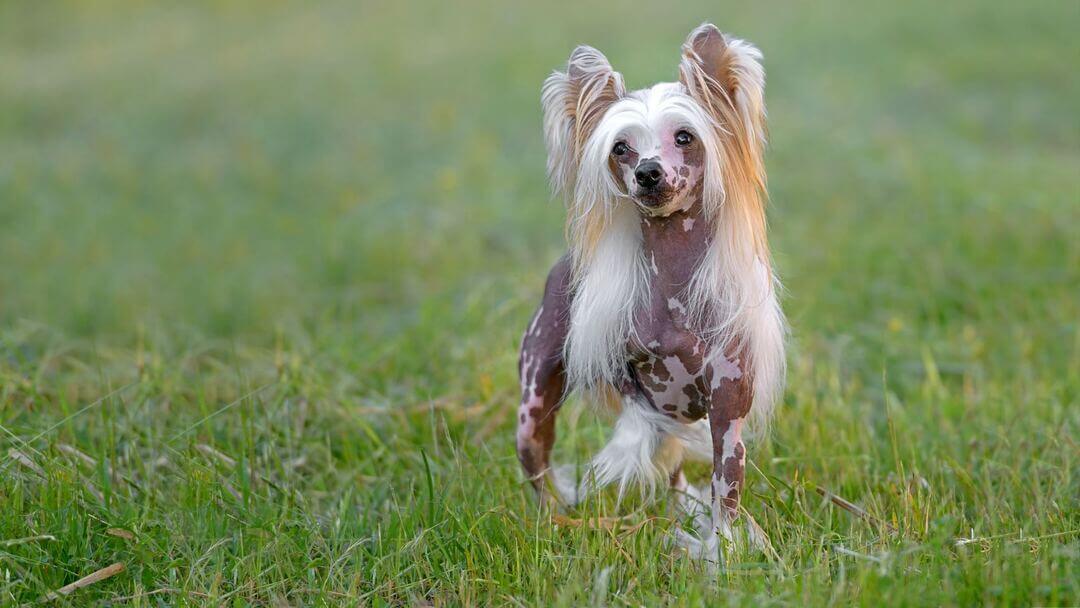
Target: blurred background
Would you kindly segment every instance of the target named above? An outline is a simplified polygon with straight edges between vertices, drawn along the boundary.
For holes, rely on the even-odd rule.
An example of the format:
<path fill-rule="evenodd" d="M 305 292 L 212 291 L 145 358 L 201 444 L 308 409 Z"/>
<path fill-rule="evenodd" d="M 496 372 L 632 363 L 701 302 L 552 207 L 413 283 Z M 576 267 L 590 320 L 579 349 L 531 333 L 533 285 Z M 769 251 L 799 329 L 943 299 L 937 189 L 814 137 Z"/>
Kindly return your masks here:
<path fill-rule="evenodd" d="M 5 2 L 0 7 L 0 410 L 8 448 L 26 441 L 46 453 L 59 440 L 129 467 L 137 480 L 161 448 L 204 442 L 231 456 L 307 458 L 309 472 L 277 481 L 307 495 L 318 519 L 357 500 L 370 516 L 344 520 L 357 535 L 371 529 L 394 492 L 408 493 L 428 464 L 416 454 L 446 439 L 462 443 L 522 500 L 512 442 L 517 340 L 539 297 L 546 272 L 563 251 L 563 207 L 547 193 L 538 88 L 580 42 L 602 49 L 632 89 L 675 78 L 680 45 L 691 28 L 707 20 L 763 49 L 769 122 L 770 233 L 793 332 L 790 384 L 768 455 L 778 458 L 769 472 L 788 480 L 814 474 L 855 496 L 893 483 L 888 437 L 905 436 L 900 449 L 936 488 L 949 487 L 944 461 L 972 471 L 993 461 L 1017 464 L 1010 438 L 1021 436 L 1046 450 L 1060 477 L 1054 489 L 979 492 L 974 485 L 956 485 L 958 511 L 941 526 L 958 534 L 998 507 L 1005 516 L 980 531 L 1001 531 L 1033 517 L 1052 534 L 1078 522 L 1063 498 L 1075 483 L 1058 440 L 1076 430 L 1080 269 L 1080 4 L 1072 0 L 1028 2 L 638 2 L 492 3 L 466 2 Z M 191 491 L 147 516 L 191 537 L 191 556 L 201 551 L 198 520 L 172 519 L 202 486 L 192 477 L 160 492 Z M 434 458 L 435 476 L 466 497 L 465 511 L 503 502 L 478 490 L 478 475 L 445 472 Z M 73 530 L 64 568 L 38 572 L 44 588 L 71 580 L 89 554 Z M 0 537 L 29 535 L 22 522 L 51 502 L 41 497 L 14 509 Z M 857 466 L 784 460 L 816 449 L 858 454 Z M 150 560 L 142 579 L 149 584 L 168 566 Z M 389 575 L 368 564 L 372 588 Z"/>
<path fill-rule="evenodd" d="M 561 252 L 562 208 L 546 191 L 538 99 L 539 84 L 581 42 L 604 50 L 632 89 L 675 78 L 679 46 L 690 28 L 706 19 L 764 49 L 772 142 L 769 160 L 773 240 L 795 314 L 813 311 L 815 325 L 841 310 L 844 323 L 881 320 L 849 317 L 851 300 L 872 302 L 865 314 L 939 320 L 960 309 L 976 315 L 995 314 L 986 287 L 1026 292 L 1033 316 L 1055 318 L 1038 293 L 1076 276 L 1078 102 L 1076 3 L 1064 1 L 1018 5 L 982 3 L 680 3 L 659 13 L 632 3 L 510 4 L 373 3 L 94 3 L 5 3 L 0 14 L 0 283 L 0 322 L 37 321 L 75 335 L 130 335 L 139 324 L 184 326 L 213 335 L 269 336 L 281 323 L 347 324 L 365 332 L 406 328 L 425 304 L 449 309 L 480 297 L 493 309 L 518 295 L 534 296 L 546 266 Z"/>

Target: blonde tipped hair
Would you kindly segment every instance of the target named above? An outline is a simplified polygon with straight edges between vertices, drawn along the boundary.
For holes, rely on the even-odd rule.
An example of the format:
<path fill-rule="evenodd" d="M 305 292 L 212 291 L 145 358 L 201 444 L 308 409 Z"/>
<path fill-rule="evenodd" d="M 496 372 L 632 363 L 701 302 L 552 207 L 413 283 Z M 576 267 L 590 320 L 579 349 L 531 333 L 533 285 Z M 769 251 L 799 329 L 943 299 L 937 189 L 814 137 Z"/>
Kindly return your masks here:
<path fill-rule="evenodd" d="M 782 392 L 786 367 L 784 348 L 786 325 L 777 295 L 780 284 L 773 271 L 767 239 L 765 207 L 767 182 L 763 156 L 766 140 L 764 93 L 765 81 L 761 51 L 745 41 L 727 37 L 710 24 L 704 24 L 691 32 L 682 48 L 680 79 L 689 94 L 713 116 L 718 137 L 718 155 L 710 156 L 705 185 L 706 211 L 712 215 L 717 234 L 704 262 L 698 268 L 691 282 L 689 309 L 697 327 L 702 328 L 717 351 L 745 356 L 751 370 L 755 399 L 749 415 L 749 429 L 763 431 Z"/>

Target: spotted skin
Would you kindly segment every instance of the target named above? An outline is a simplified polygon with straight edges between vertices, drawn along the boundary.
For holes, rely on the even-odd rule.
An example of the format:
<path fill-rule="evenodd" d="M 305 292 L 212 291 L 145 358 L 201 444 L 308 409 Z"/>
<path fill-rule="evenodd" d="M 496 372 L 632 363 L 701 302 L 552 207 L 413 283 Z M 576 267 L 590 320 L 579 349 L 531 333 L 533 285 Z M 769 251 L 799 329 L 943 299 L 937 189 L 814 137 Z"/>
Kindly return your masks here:
<path fill-rule="evenodd" d="M 566 384 L 562 353 L 567 334 L 569 315 L 569 286 L 570 266 L 569 259 L 565 257 L 558 261 L 550 271 L 541 305 L 534 314 L 522 339 L 519 362 L 519 373 L 521 396 L 518 414 L 517 449 L 520 462 L 538 492 L 544 493 L 544 475 L 550 465 L 550 453 L 555 440 L 555 417 L 565 395 Z"/>
<path fill-rule="evenodd" d="M 708 249 L 710 233 L 706 219 L 701 216 L 700 195 L 688 209 L 676 211 L 665 217 L 642 217 L 643 250 L 649 265 L 651 305 L 635 314 L 636 338 L 628 343 L 630 366 L 637 390 L 659 411 L 674 419 L 689 423 L 708 416 L 713 443 L 712 509 L 714 526 L 724 530 L 736 518 L 744 478 L 745 448 L 741 438 L 742 425 L 752 403 L 752 384 L 738 342 L 726 353 L 712 351 L 706 341 L 694 331 L 685 300 L 685 294 L 694 269 Z"/>

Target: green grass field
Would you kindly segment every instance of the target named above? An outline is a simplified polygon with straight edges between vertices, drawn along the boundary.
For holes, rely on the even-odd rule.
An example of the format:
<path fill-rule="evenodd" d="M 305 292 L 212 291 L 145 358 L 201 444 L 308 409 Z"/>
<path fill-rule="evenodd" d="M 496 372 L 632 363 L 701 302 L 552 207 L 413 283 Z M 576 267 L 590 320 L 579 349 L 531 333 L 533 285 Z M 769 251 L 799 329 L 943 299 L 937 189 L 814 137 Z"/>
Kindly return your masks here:
<path fill-rule="evenodd" d="M 681 3 L 677 6 L 582 2 L 505 7 L 467 0 L 463 3 L 230 4 L 4 3 L 0 8 L 0 605 L 23 605 L 114 563 L 124 570 L 61 598 L 54 605 L 403 606 L 510 605 L 1080 605 L 1080 163 L 1080 5 L 1074 2 Z M 514 454 L 517 342 L 539 296 L 546 270 L 562 252 L 562 207 L 546 193 L 538 85 L 581 42 L 602 48 L 633 88 L 675 78 L 679 44 L 704 19 L 761 46 L 769 81 L 771 236 L 793 331 L 787 392 L 769 439 L 749 445 L 747 509 L 770 535 L 777 555 L 735 552 L 716 575 L 670 548 L 665 505 L 591 503 L 569 516 L 627 516 L 619 530 L 557 525 L 538 511 Z M 605 439 L 608 424 L 581 406 L 569 406 L 560 419 L 558 459 L 583 459 Z M 871 518 L 859 518 L 822 498 L 819 487 L 858 504 Z"/>

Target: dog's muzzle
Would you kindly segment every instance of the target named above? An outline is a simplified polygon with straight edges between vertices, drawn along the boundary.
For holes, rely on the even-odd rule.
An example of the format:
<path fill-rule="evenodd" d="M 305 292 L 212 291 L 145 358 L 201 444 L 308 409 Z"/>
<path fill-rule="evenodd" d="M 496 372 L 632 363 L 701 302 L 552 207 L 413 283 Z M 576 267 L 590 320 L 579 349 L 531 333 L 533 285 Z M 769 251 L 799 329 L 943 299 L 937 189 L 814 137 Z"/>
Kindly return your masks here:
<path fill-rule="evenodd" d="M 661 182 L 663 175 L 663 169 L 659 162 L 652 160 L 647 160 L 638 165 L 634 173 L 637 184 L 644 190 L 648 190 L 656 188 Z"/>

